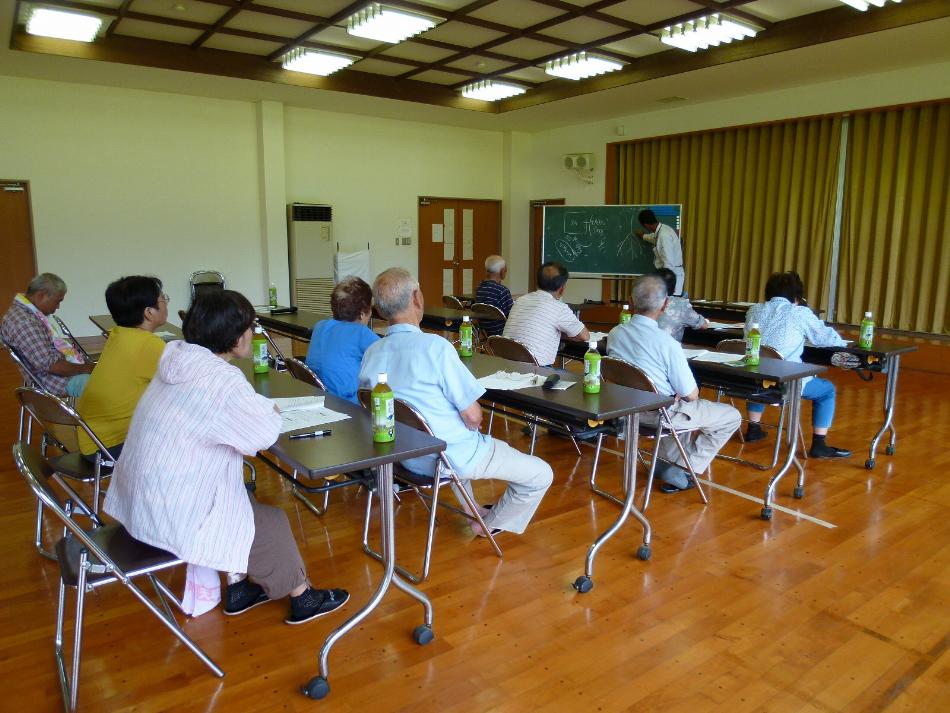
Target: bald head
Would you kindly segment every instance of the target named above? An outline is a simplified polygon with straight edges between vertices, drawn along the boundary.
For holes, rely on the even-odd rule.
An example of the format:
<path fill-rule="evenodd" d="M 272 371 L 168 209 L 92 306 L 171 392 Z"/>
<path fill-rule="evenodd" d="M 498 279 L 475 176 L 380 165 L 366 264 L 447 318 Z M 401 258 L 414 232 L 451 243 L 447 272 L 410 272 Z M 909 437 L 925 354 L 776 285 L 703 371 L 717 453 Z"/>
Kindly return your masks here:
<path fill-rule="evenodd" d="M 566 267 L 556 262 L 548 262 L 541 265 L 538 271 L 537 278 L 538 289 L 552 293 L 557 293 L 562 291 L 568 280 L 569 273 Z"/>
<path fill-rule="evenodd" d="M 413 297 L 416 293 L 421 306 L 422 297 L 418 290 L 418 283 L 408 271 L 402 268 L 390 268 L 379 274 L 374 281 L 372 289 L 374 303 L 381 316 L 388 321 L 392 322 L 405 315 L 413 305 Z"/>

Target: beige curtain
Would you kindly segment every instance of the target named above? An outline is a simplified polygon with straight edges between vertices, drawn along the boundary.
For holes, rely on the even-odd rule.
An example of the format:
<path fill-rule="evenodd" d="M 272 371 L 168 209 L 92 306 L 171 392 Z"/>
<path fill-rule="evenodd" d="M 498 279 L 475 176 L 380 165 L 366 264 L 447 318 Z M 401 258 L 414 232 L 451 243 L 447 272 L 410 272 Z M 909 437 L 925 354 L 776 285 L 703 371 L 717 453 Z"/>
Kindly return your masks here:
<path fill-rule="evenodd" d="M 761 301 L 765 282 L 772 272 L 793 269 L 799 271 L 805 281 L 808 301 L 814 306 L 827 305 L 841 117 L 824 117 L 668 137 L 622 144 L 618 153 L 619 202 L 627 204 L 679 203 L 683 205 L 682 233 L 687 289 L 695 298 Z"/>
<path fill-rule="evenodd" d="M 867 309 L 873 312 L 878 326 L 931 333 L 949 334 L 948 309 L 950 297 L 950 102 L 856 114 L 851 120 L 839 265 L 837 321 L 858 323 Z"/>

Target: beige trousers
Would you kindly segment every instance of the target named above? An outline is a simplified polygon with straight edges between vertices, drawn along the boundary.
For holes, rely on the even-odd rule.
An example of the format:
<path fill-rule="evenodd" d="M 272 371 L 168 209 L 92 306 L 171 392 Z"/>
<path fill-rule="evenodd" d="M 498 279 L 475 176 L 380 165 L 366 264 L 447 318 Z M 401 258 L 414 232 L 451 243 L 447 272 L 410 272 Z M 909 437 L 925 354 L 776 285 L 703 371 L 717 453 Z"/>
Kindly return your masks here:
<path fill-rule="evenodd" d="M 686 428 L 699 430 L 679 436 L 695 473 L 704 473 L 711 461 L 740 425 L 741 415 L 738 410 L 731 406 L 702 399 L 688 402 L 681 399 L 667 409 L 674 427 L 678 429 Z M 682 456 L 673 438 L 668 436 L 662 441 L 659 454 L 661 458 L 686 469 Z M 652 413 L 643 415 L 643 422 L 654 425 L 659 415 Z"/>

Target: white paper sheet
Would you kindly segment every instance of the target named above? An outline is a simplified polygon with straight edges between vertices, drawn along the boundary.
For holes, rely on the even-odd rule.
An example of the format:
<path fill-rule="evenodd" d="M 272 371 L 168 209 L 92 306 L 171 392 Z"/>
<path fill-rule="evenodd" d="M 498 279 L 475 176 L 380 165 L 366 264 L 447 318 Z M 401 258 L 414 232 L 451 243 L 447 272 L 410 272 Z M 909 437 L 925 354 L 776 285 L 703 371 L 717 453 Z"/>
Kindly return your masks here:
<path fill-rule="evenodd" d="M 443 269 L 443 282 L 442 295 L 452 295 L 455 293 L 454 286 L 454 269 Z"/>
<path fill-rule="evenodd" d="M 471 294 L 473 291 L 473 269 L 469 268 L 464 268 L 463 270 L 462 289 L 463 294 Z"/>
<path fill-rule="evenodd" d="M 154 334 L 164 340 L 173 339 L 178 339 L 179 337 L 175 333 L 168 331 L 161 330 L 154 332 Z"/>
<path fill-rule="evenodd" d="M 572 386 L 578 382 L 567 381 L 563 380 L 559 380 L 556 384 L 553 385 L 552 390 L 565 390 Z"/>
<path fill-rule="evenodd" d="M 745 307 L 750 307 L 757 303 L 749 302 L 740 302 L 736 301 L 738 302 L 729 302 L 728 304 L 736 306 Z"/>
<path fill-rule="evenodd" d="M 706 353 L 693 358 L 693 361 L 702 362 L 721 363 L 725 363 L 741 361 L 744 357 L 742 355 L 714 352 L 706 352 Z"/>
<path fill-rule="evenodd" d="M 471 209 L 463 209 L 462 232 L 462 260 L 473 260 L 474 233 L 473 228 L 473 217 L 474 211 Z"/>
<path fill-rule="evenodd" d="M 443 224 L 432 224 L 432 243 L 439 243 L 443 242 Z"/>
<path fill-rule="evenodd" d="M 739 323 L 730 323 L 709 321 L 708 326 L 709 329 L 719 330 L 726 329 L 739 329 L 743 327 L 743 324 Z"/>
<path fill-rule="evenodd" d="M 397 235 L 400 237 L 411 237 L 412 233 L 411 228 L 411 222 L 409 218 L 401 218 L 398 222 Z"/>
<path fill-rule="evenodd" d="M 588 333 L 590 334 L 590 339 L 598 342 L 604 339 L 608 336 L 608 332 L 602 332 L 592 331 Z"/>
<path fill-rule="evenodd" d="M 534 374 L 514 372 L 499 371 L 494 374 L 480 378 L 478 381 L 484 388 L 495 390 L 515 390 L 538 386 L 544 383 L 545 377 Z"/>
<path fill-rule="evenodd" d="M 325 402 L 325 397 L 319 396 L 308 396 L 304 397 L 290 397 L 276 398 L 272 399 L 277 406 L 282 412 L 295 410 L 319 408 L 323 407 Z"/>
<path fill-rule="evenodd" d="M 280 432 L 284 433 L 304 428 L 310 428 L 347 419 L 349 415 L 329 409 L 324 406 L 324 397 L 308 397 L 284 398 L 274 400 L 281 412 L 282 423 Z"/>
<path fill-rule="evenodd" d="M 708 350 L 702 349 L 693 349 L 683 348 L 682 351 L 687 360 L 696 358 L 705 354 L 709 351 Z"/>

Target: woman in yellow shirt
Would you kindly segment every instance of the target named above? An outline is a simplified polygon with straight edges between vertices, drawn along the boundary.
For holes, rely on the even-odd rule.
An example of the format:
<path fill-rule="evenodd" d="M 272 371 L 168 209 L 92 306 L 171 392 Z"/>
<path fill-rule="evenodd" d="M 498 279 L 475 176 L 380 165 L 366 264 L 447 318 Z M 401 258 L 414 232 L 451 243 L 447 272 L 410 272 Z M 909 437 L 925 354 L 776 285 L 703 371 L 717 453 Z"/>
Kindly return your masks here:
<path fill-rule="evenodd" d="M 155 373 L 165 345 L 161 338 L 154 334 L 167 320 L 169 298 L 162 290 L 162 281 L 155 277 L 141 276 L 128 276 L 115 281 L 107 287 L 105 294 L 108 309 L 117 326 L 111 330 L 104 349 L 83 393 L 77 403 L 77 410 L 104 445 L 117 457 L 124 442 L 135 407 Z M 97 448 L 85 433 L 79 432 L 80 451 L 85 456 L 94 458 Z"/>

